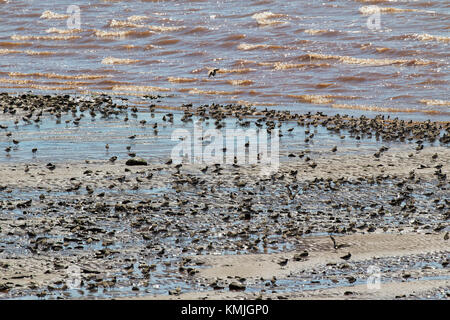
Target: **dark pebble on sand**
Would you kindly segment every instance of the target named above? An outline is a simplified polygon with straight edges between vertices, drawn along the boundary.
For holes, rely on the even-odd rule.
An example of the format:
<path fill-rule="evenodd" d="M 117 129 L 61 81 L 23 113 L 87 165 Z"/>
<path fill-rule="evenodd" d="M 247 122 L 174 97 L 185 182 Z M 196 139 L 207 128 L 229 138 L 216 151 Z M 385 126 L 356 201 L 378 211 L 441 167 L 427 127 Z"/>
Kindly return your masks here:
<path fill-rule="evenodd" d="M 127 159 L 126 164 L 128 166 L 146 166 L 148 165 L 147 161 L 141 158 L 132 158 L 128 160 Z"/>
<path fill-rule="evenodd" d="M 244 291 L 246 288 L 247 287 L 243 284 L 238 282 L 233 282 L 229 284 L 229 290 L 232 291 Z"/>

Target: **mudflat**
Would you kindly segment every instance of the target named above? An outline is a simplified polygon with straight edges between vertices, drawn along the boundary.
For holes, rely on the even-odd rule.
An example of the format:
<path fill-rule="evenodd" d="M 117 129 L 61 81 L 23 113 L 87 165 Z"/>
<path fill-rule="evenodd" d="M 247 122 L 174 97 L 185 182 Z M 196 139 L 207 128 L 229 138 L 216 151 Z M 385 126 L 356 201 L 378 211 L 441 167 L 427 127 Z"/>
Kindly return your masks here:
<path fill-rule="evenodd" d="M 259 114 L 249 108 L 216 106 L 181 111 L 174 116 L 174 128 L 187 117 L 203 119 L 211 112 L 219 127 L 227 110 L 231 110 L 255 124 L 259 117 L 270 116 L 276 120 L 284 134 L 280 144 L 280 163 L 277 171 L 266 175 L 262 164 L 193 163 L 171 164 L 168 155 L 155 148 L 171 138 L 161 135 L 148 151 L 126 156 L 115 152 L 116 144 L 132 140 L 130 154 L 144 141 L 131 130 L 145 118 L 148 122 L 142 130 L 153 131 L 155 122 L 162 131 L 171 128 L 166 111 L 156 112 L 153 105 L 148 112 L 130 111 L 136 115 L 122 135 L 116 135 L 106 151 L 102 135 L 86 146 L 90 156 L 85 160 L 75 146 L 69 155 L 51 147 L 54 137 L 42 148 L 32 153 L 31 137 L 25 133 L 31 128 L 41 135 L 46 123 L 59 119 L 45 110 L 39 120 L 39 128 L 13 121 L 23 117 L 23 107 L 9 108 L 2 119 L 2 146 L 11 148 L 2 152 L 0 164 L 0 298 L 94 299 L 113 298 L 166 299 L 304 299 L 370 299 L 374 298 L 443 299 L 449 296 L 448 221 L 449 217 L 448 182 L 450 154 L 446 141 L 448 124 L 431 122 L 403 123 L 393 119 L 348 118 L 345 124 L 340 117 L 329 118 L 322 114 L 296 115 L 266 111 Z M 82 124 L 63 122 L 60 130 L 77 129 L 78 140 L 86 132 L 80 114 L 90 112 L 85 101 L 83 111 L 77 103 L 61 111 L 63 119 L 72 117 Z M 117 126 L 130 112 L 123 107 L 116 118 L 99 120 Z M 332 120 L 342 127 L 338 133 L 320 131 L 320 127 L 329 126 Z M 369 140 L 371 130 L 381 136 L 380 140 Z M 356 128 L 367 128 L 366 132 L 357 133 L 350 123 L 357 123 Z M 414 137 L 408 138 L 407 126 L 414 127 Z M 67 133 L 65 145 L 77 140 Z M 233 112 L 225 118 L 235 119 Z M 84 148 L 82 142 L 72 144 Z"/>

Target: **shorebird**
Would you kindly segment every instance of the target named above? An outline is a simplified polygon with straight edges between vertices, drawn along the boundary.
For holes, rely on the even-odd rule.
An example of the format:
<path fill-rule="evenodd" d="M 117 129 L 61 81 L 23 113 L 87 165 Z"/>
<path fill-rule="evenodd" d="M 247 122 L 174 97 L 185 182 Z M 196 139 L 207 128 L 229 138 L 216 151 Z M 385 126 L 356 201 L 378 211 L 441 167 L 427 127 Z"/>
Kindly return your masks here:
<path fill-rule="evenodd" d="M 331 241 L 332 239 L 334 249 L 338 249 L 338 247 L 335 240 L 333 236 L 330 235 Z"/>
<path fill-rule="evenodd" d="M 335 239 L 332 235 L 329 235 L 333 243 L 333 248 L 336 250 L 346 247 L 350 247 L 349 246 L 348 244 L 337 244 L 336 240 Z"/>
<path fill-rule="evenodd" d="M 286 259 L 283 259 L 277 263 L 281 266 L 286 266 L 288 263 L 289 259 L 285 258 Z"/>
<path fill-rule="evenodd" d="M 348 261 L 351 257 L 351 253 L 348 253 L 347 255 L 340 257 L 342 259 Z"/>
<path fill-rule="evenodd" d="M 217 68 L 210 70 L 208 74 L 208 77 L 215 76 L 217 71 L 219 71 L 219 69 Z"/>

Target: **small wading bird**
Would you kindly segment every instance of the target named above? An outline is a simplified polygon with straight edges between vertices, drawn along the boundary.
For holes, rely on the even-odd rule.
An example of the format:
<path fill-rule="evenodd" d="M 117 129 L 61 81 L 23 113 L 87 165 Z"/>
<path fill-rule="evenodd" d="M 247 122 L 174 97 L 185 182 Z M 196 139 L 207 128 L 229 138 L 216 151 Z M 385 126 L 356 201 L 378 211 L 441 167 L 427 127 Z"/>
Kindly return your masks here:
<path fill-rule="evenodd" d="M 348 261 L 351 257 L 351 253 L 348 253 L 347 255 L 340 257 L 342 259 Z"/>
<path fill-rule="evenodd" d="M 208 74 L 208 77 L 215 76 L 217 71 L 219 71 L 219 69 L 217 68 L 210 70 Z"/>
<path fill-rule="evenodd" d="M 289 259 L 283 259 L 277 263 L 281 266 L 286 266 L 288 263 Z"/>
<path fill-rule="evenodd" d="M 344 244 L 337 244 L 336 240 L 335 239 L 332 235 L 329 235 L 333 243 L 333 246 L 335 250 L 341 249 L 342 248 L 347 247 L 350 245 Z"/>

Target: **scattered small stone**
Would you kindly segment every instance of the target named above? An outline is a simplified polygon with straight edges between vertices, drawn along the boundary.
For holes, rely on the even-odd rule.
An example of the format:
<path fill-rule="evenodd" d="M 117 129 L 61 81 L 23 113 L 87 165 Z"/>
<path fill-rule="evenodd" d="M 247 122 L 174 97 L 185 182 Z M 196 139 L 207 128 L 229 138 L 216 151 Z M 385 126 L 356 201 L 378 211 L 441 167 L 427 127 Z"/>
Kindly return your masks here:
<path fill-rule="evenodd" d="M 147 161 L 141 158 L 131 158 L 126 161 L 126 165 L 129 166 L 146 166 L 148 165 Z"/>
<path fill-rule="evenodd" d="M 244 291 L 246 288 L 247 287 L 243 284 L 239 282 L 233 282 L 229 284 L 229 290 L 232 291 Z"/>

